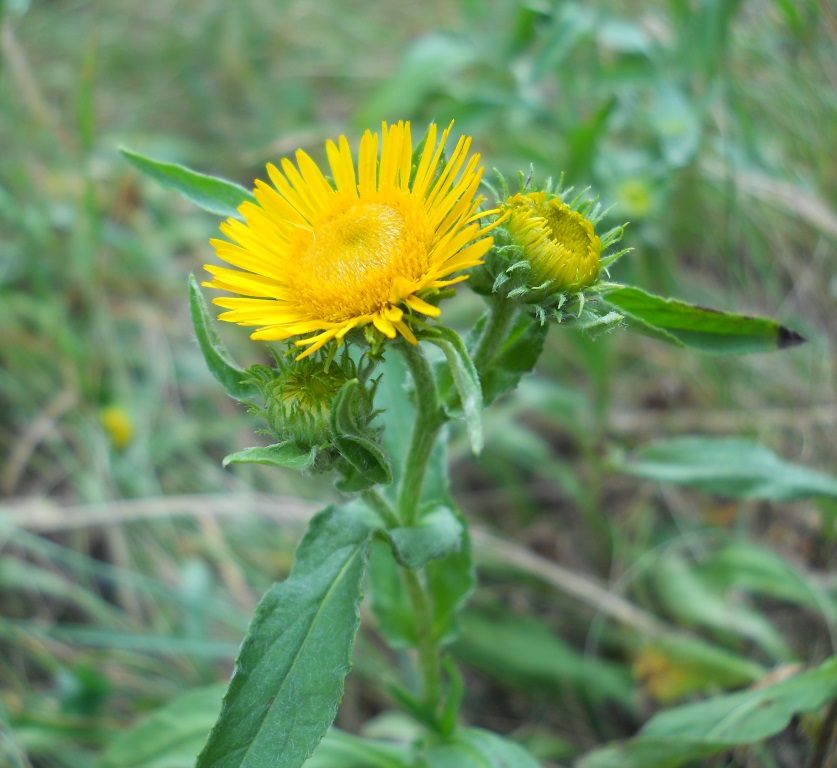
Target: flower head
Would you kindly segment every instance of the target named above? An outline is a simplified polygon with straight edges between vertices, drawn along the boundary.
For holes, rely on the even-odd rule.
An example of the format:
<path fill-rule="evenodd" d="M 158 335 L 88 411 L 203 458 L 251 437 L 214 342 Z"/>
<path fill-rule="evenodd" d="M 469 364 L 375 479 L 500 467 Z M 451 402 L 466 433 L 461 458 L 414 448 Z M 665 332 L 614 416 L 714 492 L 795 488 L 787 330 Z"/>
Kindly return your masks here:
<path fill-rule="evenodd" d="M 595 232 L 591 221 L 580 212 L 569 207 L 560 198 L 544 192 L 530 192 L 517 194 L 507 200 L 504 206 L 511 212 L 506 226 L 514 243 L 522 248 L 531 267 L 531 280 L 537 283 L 550 282 L 553 291 L 580 290 L 591 285 L 599 275 L 602 244 Z"/>
<path fill-rule="evenodd" d="M 445 163 L 442 154 L 451 127 L 438 136 L 437 126 L 431 125 L 415 165 L 409 123 L 383 124 L 379 150 L 379 135 L 366 131 L 361 140 L 356 167 L 346 137 L 326 144 L 331 179 L 327 178 L 303 150 L 296 151 L 296 165 L 283 158 L 280 169 L 268 164 L 267 171 L 273 186 L 257 180 L 254 192 L 257 203 L 244 202 L 238 209 L 245 221 L 229 219 L 220 228 L 231 241 L 212 240 L 218 257 L 238 269 L 206 265 L 214 279 L 206 285 L 240 295 L 213 300 L 228 310 L 218 318 L 258 329 L 250 337 L 262 340 L 283 340 L 301 336 L 294 344 L 308 347 L 299 357 L 305 357 L 333 339 L 341 340 L 350 330 L 371 324 L 387 338 L 402 334 L 411 344 L 417 341 L 410 324 L 413 314 L 437 318 L 441 310 L 427 300 L 436 290 L 466 278 L 455 273 L 478 264 L 493 243 L 478 222 L 480 198 L 476 196 L 481 177 L 478 154 L 469 156 L 471 137 L 461 137 Z"/>
<path fill-rule="evenodd" d="M 366 359 L 359 367 L 345 351 L 335 360 L 326 361 L 316 355 L 302 359 L 287 361 L 276 355 L 276 367 L 256 365 L 250 367 L 251 380 L 260 390 L 264 407 L 253 404 L 250 411 L 265 418 L 270 432 L 281 442 L 290 441 L 307 450 L 315 448 L 324 455 L 318 457 L 317 464 L 322 467 L 336 436 L 332 414 L 342 389 L 349 383 L 353 384 L 355 394 L 351 402 L 351 423 L 358 433 L 367 433 L 369 439 L 375 440 L 378 432 L 369 425 L 376 414 L 373 405 L 377 382 L 368 378 L 375 362 Z"/>

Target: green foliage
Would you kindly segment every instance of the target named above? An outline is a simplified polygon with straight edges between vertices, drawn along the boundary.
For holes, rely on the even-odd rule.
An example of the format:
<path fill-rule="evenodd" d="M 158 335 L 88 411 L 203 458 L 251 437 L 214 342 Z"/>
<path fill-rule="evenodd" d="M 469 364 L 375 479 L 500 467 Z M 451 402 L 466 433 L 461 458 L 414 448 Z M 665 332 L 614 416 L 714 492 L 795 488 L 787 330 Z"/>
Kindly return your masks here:
<path fill-rule="evenodd" d="M 140 171 L 168 189 L 174 190 L 199 207 L 211 213 L 227 217 L 241 218 L 238 208 L 243 201 L 256 202 L 252 193 L 236 184 L 225 180 L 199 173 L 181 165 L 156 160 L 126 149 L 120 149 L 122 155 Z"/>
<path fill-rule="evenodd" d="M 463 522 L 449 507 L 439 506 L 421 516 L 418 525 L 411 527 L 395 527 L 384 532 L 392 547 L 394 555 L 399 564 L 407 568 L 416 569 L 425 566 L 432 560 L 447 557 L 460 548 L 463 536 Z"/>
<path fill-rule="evenodd" d="M 304 471 L 312 467 L 316 458 L 317 450 L 313 448 L 307 451 L 292 441 L 266 446 L 251 447 L 226 456 L 223 461 L 224 466 L 237 463 L 255 463 L 300 471 Z"/>
<path fill-rule="evenodd" d="M 313 518 L 297 550 L 294 568 L 287 580 L 272 587 L 260 602 L 236 661 L 236 672 L 225 695 L 221 714 L 198 760 L 197 766 L 300 766 L 309 757 L 333 721 L 340 700 L 360 619 L 358 610 L 372 526 L 359 509 L 328 507 Z"/>
<path fill-rule="evenodd" d="M 373 408 L 374 387 L 370 391 L 355 378 L 347 382 L 341 389 L 333 405 L 330 416 L 332 438 L 335 446 L 345 459 L 349 466 L 343 470 L 344 478 L 337 484 L 340 489 L 347 492 L 364 490 L 378 484 L 387 485 L 393 482 L 391 463 L 386 455 L 372 438 L 376 432 L 368 427 L 370 421 L 377 413 Z"/>
<path fill-rule="evenodd" d="M 545 695 L 557 695 L 572 689 L 596 706 L 602 706 L 606 702 L 617 702 L 630 711 L 633 707 L 634 693 L 629 671 L 624 667 L 597 659 L 586 658 L 547 626 L 533 618 L 489 611 L 482 612 L 470 609 L 460 619 L 462 636 L 453 647 L 455 654 L 466 662 L 516 687 L 538 691 Z"/>
<path fill-rule="evenodd" d="M 517 768 L 538 768 L 538 763 L 532 755 L 519 745 L 492 732 L 475 728 L 460 729 L 445 742 L 431 748 L 420 758 L 419 765 L 423 768 L 503 768 L 508 765 Z"/>
<path fill-rule="evenodd" d="M 698 759 L 710 757 L 735 747 L 761 741 L 782 731 L 794 715 L 812 712 L 837 696 L 837 664 L 833 658 L 818 667 L 764 687 L 719 697 L 665 711 L 652 718 L 634 739 L 592 753 L 579 762 L 579 768 L 674 768 Z"/>
<path fill-rule="evenodd" d="M 770 319 L 723 312 L 692 305 L 682 301 L 654 296 L 638 288 L 627 286 L 608 287 L 602 290 L 604 300 L 624 315 L 629 328 L 676 345 L 685 346 L 716 354 L 739 354 L 770 351 L 796 345 L 805 341 L 799 334 Z"/>
<path fill-rule="evenodd" d="M 485 404 L 490 404 L 498 397 L 514 390 L 522 377 L 531 371 L 543 351 L 543 345 L 549 328 L 547 324 L 540 323 L 526 314 L 519 314 L 514 319 L 512 329 L 504 340 L 500 349 L 496 350 L 491 362 L 481 373 L 481 382 Z M 484 329 L 488 317 L 483 317 L 474 330 L 474 337 L 479 339 Z"/>
<path fill-rule="evenodd" d="M 464 415 L 468 434 L 472 450 L 475 454 L 479 454 L 483 446 L 482 415 L 483 407 L 483 395 L 479 377 L 475 366 L 464 343 L 457 333 L 451 329 L 443 326 L 437 329 L 438 335 L 430 336 L 428 340 L 440 347 L 445 355 Z"/>
<path fill-rule="evenodd" d="M 406 746 L 360 738 L 333 728 L 326 735 L 313 755 L 305 764 L 306 768 L 408 768 L 411 762 L 410 749 Z"/>
<path fill-rule="evenodd" d="M 704 574 L 690 567 L 686 560 L 673 551 L 662 557 L 655 563 L 652 574 L 657 595 L 667 610 L 676 617 L 681 626 L 700 626 L 720 635 L 734 636 L 760 650 L 775 662 L 785 662 L 794 660 L 794 656 L 777 629 L 758 611 L 749 607 L 744 601 L 731 599 L 727 585 L 708 584 Z"/>
<path fill-rule="evenodd" d="M 210 372 L 231 396 L 242 401 L 253 400 L 258 394 L 258 389 L 245 371 L 236 365 L 220 338 L 194 275 L 190 275 L 189 281 L 191 317 L 200 348 Z"/>
<path fill-rule="evenodd" d="M 681 437 L 650 444 L 639 450 L 634 458 L 620 463 L 620 469 L 631 474 L 660 482 L 686 486 L 722 496 L 741 499 L 756 498 L 784 501 L 822 496 L 834 498 L 837 493 L 837 478 L 781 459 L 765 446 L 748 440 L 725 438 L 693 437 Z"/>
<path fill-rule="evenodd" d="M 109 743 L 96 764 L 96 768 L 192 768 L 195 763 L 195 758 L 206 740 L 206 736 L 217 716 L 226 686 L 212 685 L 192 689 L 179 695 L 157 710 L 133 729 L 121 733 Z"/>

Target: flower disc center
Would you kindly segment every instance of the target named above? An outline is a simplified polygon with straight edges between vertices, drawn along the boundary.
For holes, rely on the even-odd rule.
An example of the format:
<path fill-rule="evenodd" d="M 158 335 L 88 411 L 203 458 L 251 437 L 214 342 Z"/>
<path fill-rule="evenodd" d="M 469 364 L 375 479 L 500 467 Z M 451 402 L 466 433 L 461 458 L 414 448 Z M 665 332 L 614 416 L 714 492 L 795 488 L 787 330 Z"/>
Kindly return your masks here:
<path fill-rule="evenodd" d="M 426 248 L 421 247 L 423 239 L 416 231 L 416 212 L 396 204 L 364 202 L 355 205 L 309 230 L 300 230 L 297 252 L 299 259 L 288 281 L 291 288 L 298 295 L 300 304 L 306 306 L 311 314 L 333 322 L 337 322 L 378 311 L 388 303 L 393 282 L 396 277 L 414 280 L 421 277 L 427 267 Z"/>

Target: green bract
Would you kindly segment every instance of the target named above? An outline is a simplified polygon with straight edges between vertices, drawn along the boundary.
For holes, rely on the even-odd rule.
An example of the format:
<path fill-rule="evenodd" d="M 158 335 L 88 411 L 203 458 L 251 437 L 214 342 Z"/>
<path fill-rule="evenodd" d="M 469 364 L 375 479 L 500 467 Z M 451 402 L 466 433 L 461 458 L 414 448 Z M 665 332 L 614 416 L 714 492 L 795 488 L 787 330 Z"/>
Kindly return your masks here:
<path fill-rule="evenodd" d="M 323 449 L 333 445 L 335 435 L 332 430 L 331 412 L 337 402 L 341 391 L 350 381 L 356 392 L 351 401 L 351 421 L 355 432 L 374 440 L 378 431 L 369 426 L 376 413 L 374 407 L 374 398 L 377 381 L 367 380 L 372 364 L 365 364 L 361 371 L 345 350 L 338 360 L 324 361 L 320 355 L 298 360 L 291 360 L 277 356 L 275 368 L 257 364 L 248 368 L 249 380 L 259 389 L 261 404 L 254 404 L 252 410 L 266 419 L 269 432 L 281 441 L 292 441 L 302 448 Z"/>

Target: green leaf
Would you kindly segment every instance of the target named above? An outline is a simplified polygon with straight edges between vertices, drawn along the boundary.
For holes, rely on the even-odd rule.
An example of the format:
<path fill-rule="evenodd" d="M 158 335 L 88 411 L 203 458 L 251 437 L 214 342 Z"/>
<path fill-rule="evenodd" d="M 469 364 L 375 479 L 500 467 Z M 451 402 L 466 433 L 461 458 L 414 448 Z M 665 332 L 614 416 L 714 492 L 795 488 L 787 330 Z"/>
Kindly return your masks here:
<path fill-rule="evenodd" d="M 409 596 L 403 578 L 402 570 L 396 562 L 390 542 L 377 541 L 373 543 L 369 564 L 368 578 L 372 609 L 377 620 L 377 629 L 386 639 L 390 646 L 396 649 L 414 647 L 417 641 L 418 635 L 416 616 L 412 610 Z"/>
<path fill-rule="evenodd" d="M 831 658 L 819 667 L 774 684 L 737 693 L 725 695 L 663 711 L 651 719 L 634 739 L 587 754 L 578 764 L 578 768 L 675 768 L 685 763 L 718 754 L 735 747 L 762 741 L 784 730 L 794 715 L 815 711 L 837 696 L 837 659 Z"/>
<path fill-rule="evenodd" d="M 630 474 L 664 483 L 692 487 L 705 492 L 736 499 L 761 498 L 777 502 L 823 496 L 837 498 L 837 478 L 783 460 L 763 445 L 747 440 L 731 438 L 681 437 L 652 443 L 642 448 L 633 459 L 619 462 L 619 469 Z"/>
<path fill-rule="evenodd" d="M 178 192 L 199 207 L 211 213 L 227 217 L 242 218 L 237 209 L 245 201 L 256 202 L 252 192 L 232 182 L 196 172 L 182 165 L 155 160 L 122 147 L 119 151 L 132 165 L 164 187 Z"/>
<path fill-rule="evenodd" d="M 657 560 L 653 572 L 656 593 L 681 626 L 710 628 L 724 637 L 737 636 L 757 646 L 776 662 L 794 660 L 794 655 L 779 632 L 760 612 L 750 608 L 739 599 L 735 600 L 735 591 L 730 590 L 731 585 L 722 585 L 717 590 L 676 551 L 669 551 Z"/>
<path fill-rule="evenodd" d="M 700 567 L 707 581 L 715 583 L 720 590 L 734 588 L 804 606 L 815 612 L 820 612 L 829 623 L 837 625 L 837 602 L 817 580 L 765 547 L 743 541 L 737 541 L 725 545 L 702 561 Z"/>
<path fill-rule="evenodd" d="M 337 487 L 344 492 L 352 492 L 364 490 L 378 484 L 387 485 L 392 483 L 392 473 L 389 460 L 380 447 L 370 440 L 359 435 L 340 435 L 333 439 L 334 444 L 338 449 L 343 457 L 350 463 L 354 471 L 347 473 L 346 477 L 337 483 Z"/>
<path fill-rule="evenodd" d="M 118 733 L 107 746 L 96 764 L 96 768 L 193 768 L 196 757 L 218 715 L 225 686 L 221 685 L 212 685 L 189 690 L 166 703 L 132 729 Z"/>
<path fill-rule="evenodd" d="M 241 401 L 250 401 L 259 396 L 259 391 L 255 384 L 249 382 L 250 377 L 248 373 L 236 365 L 220 338 L 215 328 L 214 323 L 194 275 L 190 275 L 189 280 L 191 317 L 201 351 L 211 373 L 231 396 Z"/>
<path fill-rule="evenodd" d="M 326 735 L 311 757 L 305 764 L 305 768 L 408 768 L 411 764 L 411 750 L 408 745 L 396 744 L 363 738 L 333 728 Z"/>
<path fill-rule="evenodd" d="M 334 435 L 333 442 L 350 466 L 343 468 L 344 478 L 337 482 L 337 488 L 345 492 L 353 492 L 367 489 L 377 484 L 387 485 L 392 483 L 392 469 L 388 458 L 382 449 L 362 432 L 355 415 L 360 409 L 357 400 L 361 397 L 360 382 L 354 378 L 343 385 L 334 402 L 330 414 L 331 431 Z"/>
<path fill-rule="evenodd" d="M 380 368 L 382 374 L 376 393 L 376 402 L 383 410 L 383 422 L 385 426 L 381 437 L 383 450 L 391 458 L 394 482 L 385 492 L 395 501 L 400 476 L 409 447 L 413 423 L 415 418 L 415 408 L 409 400 L 407 389 L 408 376 L 406 366 L 401 356 L 393 351 L 388 353 Z"/>
<path fill-rule="evenodd" d="M 445 557 L 455 551 L 461 545 L 463 529 L 462 523 L 451 509 L 445 506 L 439 506 L 421 517 L 419 524 L 414 527 L 399 527 L 382 532 L 392 545 L 396 559 L 402 566 L 412 569 L 420 568 L 432 560 Z"/>
<path fill-rule="evenodd" d="M 485 403 L 489 404 L 502 395 L 514 390 L 522 377 L 533 369 L 542 352 L 549 325 L 540 323 L 525 313 L 520 313 L 516 319 L 509 334 L 488 370 L 483 372 L 481 381 Z M 475 339 L 481 335 L 481 324 L 474 329 Z M 479 323 L 485 324 L 485 317 Z"/>
<path fill-rule="evenodd" d="M 634 672 L 644 690 L 660 702 L 669 703 L 690 695 L 705 693 L 709 691 L 716 692 L 718 688 L 735 689 L 755 683 L 766 674 L 766 669 L 760 664 L 742 655 L 713 644 L 697 636 L 678 632 L 657 635 L 635 653 Z"/>
<path fill-rule="evenodd" d="M 444 352 L 461 404 L 472 449 L 475 454 L 479 454 L 484 445 L 482 423 L 483 397 L 481 384 L 476 369 L 463 341 L 455 331 L 444 326 L 438 326 L 435 330 L 439 336 L 428 336 L 427 340 L 438 346 Z"/>
<path fill-rule="evenodd" d="M 714 354 L 742 354 L 783 349 L 804 342 L 803 336 L 771 319 L 724 312 L 693 305 L 676 299 L 667 299 L 647 293 L 639 288 L 614 284 L 602 288 L 602 299 L 624 315 L 629 328 L 679 346 L 691 347 Z"/>
<path fill-rule="evenodd" d="M 306 450 L 292 441 L 287 441 L 282 443 L 266 446 L 251 447 L 226 456 L 223 461 L 223 466 L 233 463 L 257 463 L 300 471 L 305 471 L 313 465 L 317 454 L 317 448 Z"/>
<path fill-rule="evenodd" d="M 434 617 L 434 633 L 441 643 L 450 643 L 458 636 L 457 614 L 476 587 L 476 579 L 471 540 L 466 522 L 451 501 L 449 506 L 455 510 L 463 530 L 461 546 L 447 557 L 429 562 L 426 567 L 428 589 L 433 599 Z"/>
<path fill-rule="evenodd" d="M 335 718 L 359 623 L 359 606 L 371 532 L 376 523 L 362 507 L 355 505 L 343 508 L 328 507 L 313 518 L 297 550 L 295 565 L 287 581 L 274 585 L 261 600 L 239 654 L 234 675 L 225 696 L 221 714 L 198 761 L 197 768 L 298 768 L 311 754 Z"/>
<path fill-rule="evenodd" d="M 497 734 L 477 728 L 469 728 L 456 731 L 450 738 L 440 745 L 431 748 L 421 757 L 419 765 L 423 768 L 540 768 L 538 761 L 521 746 Z"/>
<path fill-rule="evenodd" d="M 469 609 L 460 618 L 461 635 L 453 647 L 455 654 L 465 662 L 510 685 L 529 691 L 536 690 L 551 694 L 565 693 L 568 688 L 574 689 L 594 705 L 599 707 L 606 701 L 617 701 L 629 710 L 633 710 L 635 693 L 630 672 L 626 667 L 579 653 L 548 627 L 533 618 L 505 613 L 485 612 Z"/>

